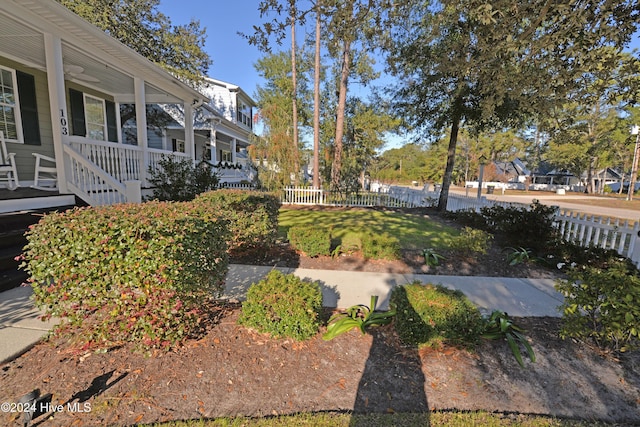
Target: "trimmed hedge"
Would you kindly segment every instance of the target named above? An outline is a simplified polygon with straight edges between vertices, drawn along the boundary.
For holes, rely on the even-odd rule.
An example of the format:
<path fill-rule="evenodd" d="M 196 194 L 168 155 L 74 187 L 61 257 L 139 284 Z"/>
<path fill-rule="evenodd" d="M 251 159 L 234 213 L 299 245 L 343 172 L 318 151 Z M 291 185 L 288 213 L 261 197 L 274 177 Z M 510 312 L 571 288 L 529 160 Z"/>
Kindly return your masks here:
<path fill-rule="evenodd" d="M 465 346 L 471 346 L 477 343 L 484 330 L 484 324 L 480 312 L 466 297 L 461 291 L 449 289 L 440 285 L 424 284 L 417 281 L 410 284 L 394 288 L 391 295 L 390 304 L 396 311 L 395 327 L 402 341 L 407 344 L 416 346 L 429 345 L 433 346 L 444 342 L 449 344 Z"/>
<path fill-rule="evenodd" d="M 201 194 L 194 199 L 194 203 L 202 218 L 223 218 L 229 221 L 231 236 L 228 242 L 229 251 L 232 255 L 236 255 L 270 247 L 274 244 L 277 238 L 278 224 L 278 216 L 280 205 L 278 197 L 271 193 L 261 193 L 238 190 L 218 190 Z"/>
<path fill-rule="evenodd" d="M 322 294 L 318 283 L 303 280 L 292 274 L 284 274 L 277 270 L 272 270 L 267 277 L 249 288 L 246 301 L 242 305 L 242 311 L 237 323 L 253 328 L 276 337 L 287 337 L 299 340 L 305 340 L 311 338 L 318 332 L 320 324 L 320 315 L 322 308 Z"/>
<path fill-rule="evenodd" d="M 45 310 L 45 317 L 55 316 L 63 318 L 63 325 L 80 328 L 79 339 L 87 346 L 109 346 L 124 341 L 137 342 L 142 347 L 170 347 L 197 332 L 201 318 L 199 307 L 203 299 L 222 292 L 228 265 L 227 247 L 228 229 L 226 221 L 210 217 L 205 221 L 190 214 L 192 203 L 149 202 L 145 203 L 89 208 L 77 208 L 66 212 L 46 215 L 28 231 L 22 267 L 30 274 L 37 306 Z"/>
<path fill-rule="evenodd" d="M 322 227 L 294 226 L 289 229 L 287 235 L 288 239 L 293 247 L 310 257 L 316 257 L 320 255 L 327 256 L 331 255 L 331 235 L 330 230 Z"/>
<path fill-rule="evenodd" d="M 398 239 L 386 233 L 381 234 L 363 233 L 361 237 L 362 245 L 362 252 L 365 259 L 382 259 L 395 260 L 400 258 L 401 254 L 400 244 Z"/>

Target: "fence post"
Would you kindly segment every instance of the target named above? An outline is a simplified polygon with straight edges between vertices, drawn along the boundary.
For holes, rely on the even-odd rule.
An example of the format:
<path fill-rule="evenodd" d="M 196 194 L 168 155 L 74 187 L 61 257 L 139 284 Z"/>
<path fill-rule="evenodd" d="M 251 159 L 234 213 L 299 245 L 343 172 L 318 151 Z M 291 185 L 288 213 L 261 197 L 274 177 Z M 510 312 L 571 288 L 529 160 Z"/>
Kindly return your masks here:
<path fill-rule="evenodd" d="M 630 258 L 636 267 L 640 267 L 640 222 L 635 222 L 633 230 L 634 234 L 630 240 Z"/>

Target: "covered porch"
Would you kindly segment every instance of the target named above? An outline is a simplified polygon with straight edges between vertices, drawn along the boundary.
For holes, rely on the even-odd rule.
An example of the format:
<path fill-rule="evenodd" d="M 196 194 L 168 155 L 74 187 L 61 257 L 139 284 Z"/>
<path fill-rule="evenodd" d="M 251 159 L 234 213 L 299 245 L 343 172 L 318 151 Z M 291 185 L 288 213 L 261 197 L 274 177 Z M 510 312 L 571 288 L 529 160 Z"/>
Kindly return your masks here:
<path fill-rule="evenodd" d="M 12 111 L 0 121 L 0 130 L 5 130 L 7 150 L 15 154 L 19 187 L 12 197 L 3 197 L 4 189 L 0 195 L 0 200 L 31 199 L 21 189 L 31 187 L 36 179 L 36 153 L 55 159 L 55 195 L 76 195 L 90 205 L 97 205 L 140 201 L 142 189 L 148 186 L 148 170 L 156 168 L 162 155 L 170 154 L 196 160 L 193 123 L 194 108 L 202 104 L 206 97 L 143 57 L 69 11 L 54 0 L 7 0 L 0 3 L 0 67 L 5 95 L 3 107 Z M 180 147 L 150 148 L 150 134 L 155 124 L 148 122 L 147 106 L 160 103 L 180 105 L 186 117 Z M 122 131 L 125 127 L 133 134 L 125 138 Z"/>

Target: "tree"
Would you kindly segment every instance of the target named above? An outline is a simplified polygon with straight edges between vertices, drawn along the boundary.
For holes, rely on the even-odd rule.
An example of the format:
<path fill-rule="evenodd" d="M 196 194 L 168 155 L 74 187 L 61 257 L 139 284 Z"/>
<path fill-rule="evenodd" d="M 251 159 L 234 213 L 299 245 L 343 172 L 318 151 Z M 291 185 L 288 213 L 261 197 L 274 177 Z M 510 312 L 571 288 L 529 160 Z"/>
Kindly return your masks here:
<path fill-rule="evenodd" d="M 164 68 L 181 80 L 196 86 L 206 74 L 211 63 L 211 59 L 204 49 L 206 29 L 200 27 L 199 21 L 193 20 L 188 24 L 175 26 L 168 17 L 157 10 L 160 0 L 58 0 L 62 5 L 145 57 Z"/>
<path fill-rule="evenodd" d="M 597 50 L 603 46 L 624 47 L 638 26 L 639 5 L 634 1 L 599 0 L 595 2 L 534 0 L 528 1 L 496 0 L 490 4 L 480 0 L 411 0 L 396 7 L 395 14 L 397 21 L 389 63 L 391 71 L 400 78 L 395 93 L 396 106 L 403 116 L 417 128 L 439 136 L 445 128 L 450 128 L 447 161 L 438 209 L 445 210 L 455 162 L 457 139 L 460 127 L 467 127 L 477 132 L 487 129 L 518 128 L 526 119 L 545 114 L 554 106 L 561 105 L 579 85 L 579 77 L 602 65 Z"/>
<path fill-rule="evenodd" d="M 611 165 L 615 156 L 612 150 L 613 146 L 620 146 L 619 141 L 614 141 L 622 135 L 614 133 L 619 124 L 619 108 L 626 103 L 625 99 L 629 94 L 629 83 L 634 77 L 625 74 L 629 68 L 627 64 L 636 60 L 630 56 L 610 48 L 600 48 L 601 66 L 580 78 L 580 87 L 565 105 L 554 114 L 548 125 L 552 138 L 547 155 L 547 161 L 555 166 L 566 169 L 579 176 L 586 171 L 587 192 L 591 193 L 595 191 L 595 170 Z"/>
<path fill-rule="evenodd" d="M 293 145 L 292 107 L 291 98 L 294 91 L 293 83 L 290 77 L 290 60 L 291 56 L 289 52 L 282 51 L 274 54 L 269 54 L 262 58 L 255 64 L 255 68 L 266 81 L 264 86 L 258 87 L 256 99 L 264 125 L 264 135 L 255 142 L 250 148 L 252 156 L 260 160 L 258 167 L 264 185 L 270 188 L 282 187 L 291 184 L 291 176 L 299 174 L 298 160 L 301 147 Z M 299 53 L 298 67 L 303 71 L 298 82 L 296 91 L 300 93 L 298 107 L 300 111 L 300 121 L 307 124 L 309 115 L 309 97 L 308 83 L 305 75 L 310 69 L 312 63 L 308 54 Z"/>
<path fill-rule="evenodd" d="M 331 187 L 340 187 L 341 170 L 343 155 L 343 139 L 345 132 L 345 117 L 349 80 L 357 62 L 356 58 L 360 55 L 367 55 L 365 51 L 382 46 L 386 27 L 385 19 L 391 3 L 389 0 L 336 0 L 331 3 L 332 9 L 326 11 L 327 17 L 327 31 L 328 39 L 327 44 L 329 52 L 339 63 L 338 98 L 337 102 L 333 159 L 331 174 Z M 363 52 L 359 54 L 356 49 L 359 42 Z M 369 81 L 363 80 L 364 85 Z"/>

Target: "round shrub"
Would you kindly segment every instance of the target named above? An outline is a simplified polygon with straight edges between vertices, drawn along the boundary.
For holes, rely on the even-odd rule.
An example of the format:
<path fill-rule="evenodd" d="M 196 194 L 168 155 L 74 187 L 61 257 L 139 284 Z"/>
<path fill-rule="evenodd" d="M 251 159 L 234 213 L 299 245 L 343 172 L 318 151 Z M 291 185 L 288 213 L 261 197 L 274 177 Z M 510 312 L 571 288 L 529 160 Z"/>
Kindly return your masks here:
<path fill-rule="evenodd" d="M 226 250 L 227 222 L 211 218 L 207 221 L 189 215 L 190 203 L 149 202 L 149 203 L 75 209 L 66 212 L 47 215 L 28 232 L 22 267 L 29 272 L 36 304 L 45 311 L 45 316 L 62 317 L 63 325 L 79 328 L 74 334 L 87 346 L 108 346 L 125 341 L 137 342 L 141 347 L 170 347 L 199 331 L 201 317 L 199 309 L 202 300 L 222 292 L 228 266 Z"/>
<path fill-rule="evenodd" d="M 439 285 L 423 284 L 417 281 L 411 284 L 394 288 L 391 295 L 390 304 L 395 307 L 396 313 L 395 327 L 402 341 L 407 344 L 418 346 L 445 343 L 464 346 L 476 344 L 483 332 L 483 322 L 479 310 L 459 291 L 449 289 Z"/>
<path fill-rule="evenodd" d="M 364 233 L 361 238 L 362 242 L 362 252 L 365 259 L 382 259 L 395 260 L 400 258 L 401 249 L 398 239 L 385 233 L 381 234 Z"/>
<path fill-rule="evenodd" d="M 318 283 L 305 281 L 292 274 L 284 274 L 277 270 L 273 270 L 262 280 L 249 288 L 246 301 L 242 305 L 242 311 L 238 321 L 242 325 L 254 328 L 275 337 L 287 337 L 299 340 L 305 340 L 311 338 L 318 332 L 320 323 L 320 315 L 322 307 L 322 294 Z"/>
<path fill-rule="evenodd" d="M 561 308 L 563 315 L 563 323 L 560 333 L 561 337 L 593 341 L 601 350 L 622 352 L 640 348 L 640 274 L 635 266 L 623 258 L 616 262 L 612 261 L 604 268 L 592 266 L 579 266 L 567 272 L 568 279 L 556 280 L 556 289 L 565 296 Z"/>
<path fill-rule="evenodd" d="M 294 226 L 288 230 L 287 236 L 291 244 L 295 249 L 300 251 L 310 257 L 316 257 L 320 255 L 329 256 L 331 253 L 331 235 L 330 230 L 320 227 Z"/>
<path fill-rule="evenodd" d="M 219 190 L 203 193 L 195 198 L 194 204 L 201 217 L 223 218 L 229 221 L 231 236 L 228 242 L 229 252 L 234 255 L 267 248 L 273 245 L 276 241 L 278 228 L 278 216 L 280 205 L 278 197 L 270 193 L 262 193 L 239 190 Z"/>

